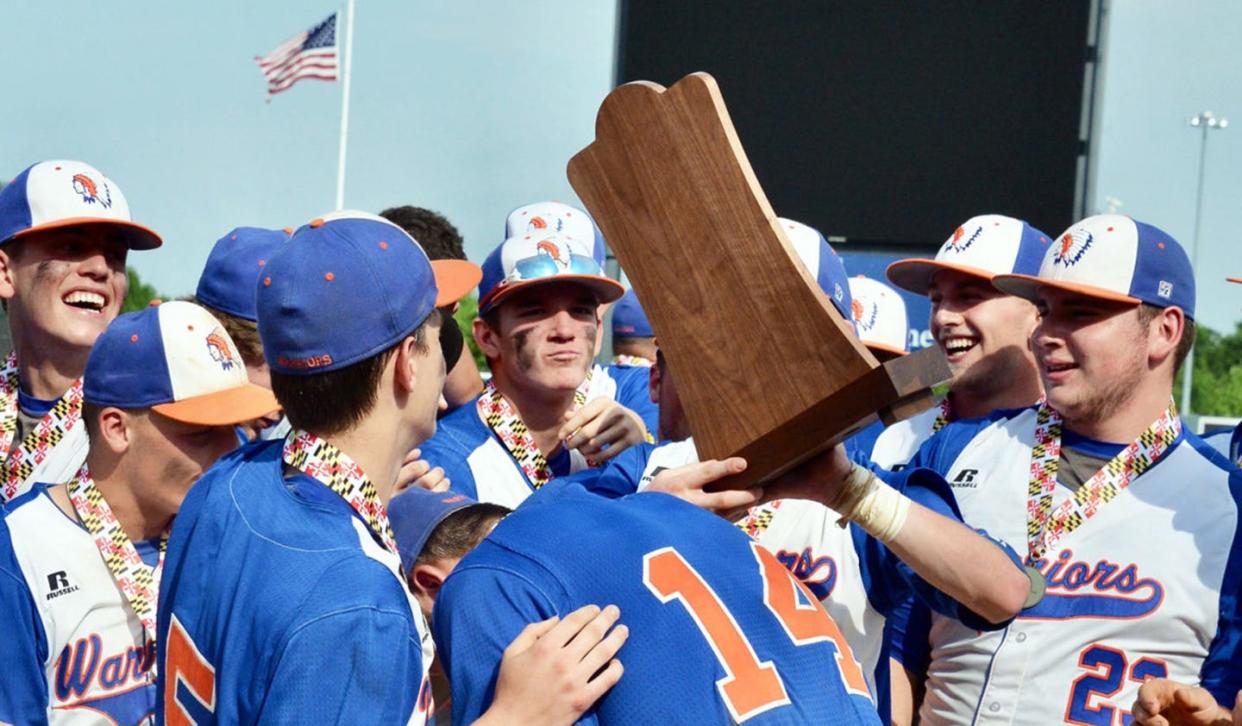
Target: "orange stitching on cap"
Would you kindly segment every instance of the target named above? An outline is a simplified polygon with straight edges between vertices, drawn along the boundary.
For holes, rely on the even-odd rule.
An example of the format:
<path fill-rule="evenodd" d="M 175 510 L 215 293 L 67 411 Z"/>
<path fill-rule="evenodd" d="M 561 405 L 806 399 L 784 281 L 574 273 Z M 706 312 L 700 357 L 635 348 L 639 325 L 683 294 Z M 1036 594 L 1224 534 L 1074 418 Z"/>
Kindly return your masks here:
<path fill-rule="evenodd" d="M 289 227 L 284 227 L 283 230 L 287 235 L 292 235 L 294 231 L 293 228 Z"/>
<path fill-rule="evenodd" d="M 265 277 L 263 282 L 264 286 L 270 286 L 272 281 L 270 275 L 269 277 Z"/>
<path fill-rule="evenodd" d="M 1114 231 L 1114 227 L 1112 226 L 1107 227 L 1107 229 L 1108 232 L 1112 232 Z"/>
<path fill-rule="evenodd" d="M 137 343 L 139 339 L 138 335 L 134 334 L 133 336 L 132 334 L 130 339 L 131 343 Z"/>
<path fill-rule="evenodd" d="M 258 265 L 260 268 L 264 267 L 266 263 L 264 259 L 259 259 L 258 261 Z"/>
<path fill-rule="evenodd" d="M 193 331 L 194 330 L 194 326 L 191 324 L 189 324 L 188 323 L 187 328 L 189 331 Z"/>
<path fill-rule="evenodd" d="M 334 273 L 330 272 L 326 272 L 324 276 L 324 279 L 329 282 L 334 280 Z"/>
<path fill-rule="evenodd" d="M 1165 244 L 1163 242 L 1159 242 L 1158 241 L 1157 246 L 1159 249 L 1163 249 L 1165 248 Z"/>
<path fill-rule="evenodd" d="M 235 234 L 234 234 L 230 236 L 230 240 L 235 240 L 237 239 L 237 235 Z"/>
<path fill-rule="evenodd" d="M 314 218 L 309 224 L 310 227 L 315 228 L 322 226 L 326 221 L 322 218 Z"/>
<path fill-rule="evenodd" d="M 58 166 L 60 165 L 54 167 L 55 172 L 56 171 L 58 171 L 62 170 L 62 166 Z"/>
<path fill-rule="evenodd" d="M 381 240 L 378 244 L 379 248 L 383 250 L 387 250 L 389 245 L 386 241 Z"/>

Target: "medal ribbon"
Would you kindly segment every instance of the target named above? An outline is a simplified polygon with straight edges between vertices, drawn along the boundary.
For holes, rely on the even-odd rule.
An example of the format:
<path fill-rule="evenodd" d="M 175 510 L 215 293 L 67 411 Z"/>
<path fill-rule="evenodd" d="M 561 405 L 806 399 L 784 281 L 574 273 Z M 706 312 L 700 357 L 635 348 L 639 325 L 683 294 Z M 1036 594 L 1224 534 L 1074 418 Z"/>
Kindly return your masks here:
<path fill-rule="evenodd" d="M 154 643 L 156 636 L 156 617 L 159 583 L 168 537 L 167 531 L 160 539 L 158 564 L 153 568 L 147 566 L 94 482 L 87 468 L 84 464 L 74 479 L 66 485 L 70 500 L 79 518 L 94 540 L 96 546 L 113 578 L 142 624 L 148 643 Z M 153 668 L 148 677 L 154 678 L 155 674 Z"/>
<path fill-rule="evenodd" d="M 649 368 L 654 365 L 653 361 L 644 357 L 626 354 L 616 354 L 611 361 L 612 365 Z"/>
<path fill-rule="evenodd" d="M 13 441 L 17 430 L 19 378 L 16 354 L 11 352 L 0 371 L 0 452 L 2 483 L 0 499 L 7 502 L 22 492 L 22 485 L 38 465 L 44 461 L 48 454 L 81 419 L 82 383 L 80 377 L 32 430 L 16 446 Z"/>
<path fill-rule="evenodd" d="M 388 550 L 394 553 L 398 552 L 393 532 L 385 507 L 379 498 L 375 487 L 358 464 L 336 446 L 310 433 L 294 429 L 286 438 L 283 450 L 283 460 L 287 465 L 304 473 L 326 486 L 343 499 L 359 514 Z"/>
<path fill-rule="evenodd" d="M 1098 512 L 1100 508 L 1112 501 L 1136 479 L 1158 461 L 1181 435 L 1182 425 L 1173 404 L 1134 441 L 1119 452 L 1088 481 L 1053 511 L 1051 505 L 1057 485 L 1057 474 L 1061 449 L 1062 421 L 1060 415 L 1045 401 L 1039 404 L 1035 430 L 1035 442 L 1032 452 L 1027 508 L 1027 530 L 1029 561 L 1040 559 L 1066 535 L 1074 531 Z"/>
<path fill-rule="evenodd" d="M 947 425 L 952 418 L 951 404 L 946 396 L 939 401 L 939 413 L 933 422 L 931 432 L 935 434 Z"/>
<path fill-rule="evenodd" d="M 526 425 L 512 406 L 489 380 L 477 402 L 478 414 L 493 431 L 520 466 L 534 489 L 539 489 L 554 477 L 551 470 Z M 575 413 L 585 405 L 592 373 L 588 371 L 586 378 L 575 392 L 572 409 Z"/>

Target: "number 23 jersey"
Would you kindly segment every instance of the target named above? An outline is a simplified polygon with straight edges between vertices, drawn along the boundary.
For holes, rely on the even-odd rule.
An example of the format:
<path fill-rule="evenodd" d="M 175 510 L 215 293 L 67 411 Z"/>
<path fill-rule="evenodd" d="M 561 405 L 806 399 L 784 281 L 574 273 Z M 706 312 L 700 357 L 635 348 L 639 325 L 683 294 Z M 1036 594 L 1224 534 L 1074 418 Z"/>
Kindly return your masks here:
<path fill-rule="evenodd" d="M 593 604 L 616 604 L 631 635 L 618 655 L 626 670 L 623 678 L 579 723 L 800 723 L 879 724 L 860 669 L 839 631 L 817 600 L 770 553 L 726 521 L 672 497 L 656 493 L 640 493 L 613 500 L 588 493 L 576 484 L 548 485 L 507 518 L 447 577 L 434 610 L 432 627 L 453 689 L 453 723 L 469 723 L 489 706 L 503 650 L 526 624 Z"/>

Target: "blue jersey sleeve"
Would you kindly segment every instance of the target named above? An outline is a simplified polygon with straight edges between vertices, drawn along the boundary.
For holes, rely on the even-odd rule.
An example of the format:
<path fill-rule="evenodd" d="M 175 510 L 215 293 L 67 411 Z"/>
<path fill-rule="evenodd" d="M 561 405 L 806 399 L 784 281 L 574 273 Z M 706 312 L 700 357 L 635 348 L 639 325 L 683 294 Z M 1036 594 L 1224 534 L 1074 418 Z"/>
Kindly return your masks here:
<path fill-rule="evenodd" d="M 1242 688 L 1242 519 L 1235 526 L 1235 532 L 1220 591 L 1219 613 L 1217 631 L 1200 672 L 1201 685 L 1212 693 L 1219 703 L 1230 709 L 1238 693 Z M 1238 510 L 1242 514 L 1242 474 L 1235 469 L 1229 476 L 1229 486 Z"/>
<path fill-rule="evenodd" d="M 0 609 L 5 625 L 0 641 L 0 662 L 4 665 L 0 676 L 0 722 L 15 724 L 30 724 L 47 723 L 48 689 L 44 667 L 49 655 L 46 636 L 34 602 L 9 543 L 7 528 L 0 525 Z"/>
<path fill-rule="evenodd" d="M 617 498 L 635 493 L 648 463 L 651 453 L 656 448 L 654 444 L 640 443 L 627 449 L 600 467 L 580 471 L 563 478 L 566 482 L 576 483 L 592 493 L 609 498 Z"/>
<path fill-rule="evenodd" d="M 453 573 L 445 582 L 437 598 L 432 625 L 440 657 L 452 688 L 452 722 L 468 724 L 480 717 L 491 706 L 504 650 L 527 625 L 559 614 L 555 596 L 546 592 L 546 588 L 519 574 L 483 567 L 471 567 Z M 585 717 L 578 723 L 595 723 L 592 717 Z"/>
<path fill-rule="evenodd" d="M 886 546 L 854 526 L 855 547 L 858 552 L 864 580 L 870 583 L 869 591 L 870 599 L 879 611 L 887 615 L 912 594 L 940 614 L 957 619 L 971 628 L 979 630 L 997 630 L 1006 626 L 1008 622 L 998 624 L 990 622 L 928 583 Z M 951 489 L 940 475 L 927 469 L 908 468 L 890 475 L 891 483 L 913 501 L 942 516 L 961 523 L 962 517 Z M 1012 549 L 980 532 L 986 538 L 1005 553 L 1016 568 L 1021 569 L 1022 563 Z"/>
<path fill-rule="evenodd" d="M 311 620 L 293 631 L 282 649 L 271 678 L 268 698 L 259 719 L 262 723 L 283 724 L 325 723 L 407 723 L 416 708 L 422 677 L 421 643 L 408 613 L 365 607 L 336 612 Z"/>

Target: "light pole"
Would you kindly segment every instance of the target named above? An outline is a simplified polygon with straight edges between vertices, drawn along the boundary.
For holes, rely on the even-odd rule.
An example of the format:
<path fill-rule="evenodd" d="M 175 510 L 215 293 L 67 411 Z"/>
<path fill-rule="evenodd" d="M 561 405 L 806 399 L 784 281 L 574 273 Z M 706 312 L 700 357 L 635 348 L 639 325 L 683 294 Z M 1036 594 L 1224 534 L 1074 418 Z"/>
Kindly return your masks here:
<path fill-rule="evenodd" d="M 1204 111 L 1189 119 L 1189 125 L 1200 130 L 1200 142 L 1194 228 L 1191 253 L 1192 272 L 1197 276 L 1197 266 L 1203 201 L 1206 149 L 1209 130 L 1222 129 L 1228 127 L 1228 119 L 1216 116 L 1210 111 Z M 1181 414 L 1187 417 L 1191 412 L 1191 391 L 1193 379 L 1194 351 L 1192 347 L 1184 363 Z"/>

